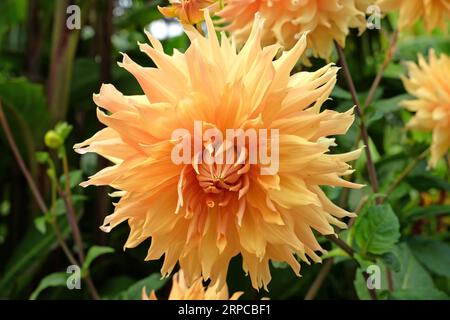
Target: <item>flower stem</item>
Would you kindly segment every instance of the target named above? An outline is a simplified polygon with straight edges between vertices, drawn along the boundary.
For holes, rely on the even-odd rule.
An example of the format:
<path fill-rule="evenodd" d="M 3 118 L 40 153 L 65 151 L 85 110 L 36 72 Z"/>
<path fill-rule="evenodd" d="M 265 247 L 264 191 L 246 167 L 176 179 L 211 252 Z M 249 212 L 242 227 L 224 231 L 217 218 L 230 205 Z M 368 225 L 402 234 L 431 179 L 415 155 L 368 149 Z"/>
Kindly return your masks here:
<path fill-rule="evenodd" d="M 390 43 L 389 47 L 384 60 L 371 86 L 366 100 L 363 107 L 363 110 L 367 108 L 373 100 L 375 96 L 376 91 L 380 83 L 386 69 L 389 64 L 392 60 L 394 56 L 397 47 L 398 33 L 398 29 L 393 34 Z M 345 205 L 348 199 L 350 189 L 344 189 L 340 198 L 339 204 L 342 208 Z M 358 132 L 358 136 L 355 140 L 354 147 L 353 149 L 357 148 L 361 139 L 361 132 Z M 353 174 L 349 176 L 349 180 L 352 180 Z M 351 220 L 354 221 L 354 218 Z"/>
<path fill-rule="evenodd" d="M 385 58 L 372 84 L 370 89 L 366 100 L 364 104 L 364 110 L 372 102 L 375 96 L 376 91 L 379 85 L 384 74 L 385 70 L 393 58 L 397 47 L 398 34 L 398 30 L 395 30 L 391 38 L 389 47 L 386 53 Z"/>
<path fill-rule="evenodd" d="M 334 243 L 344 251 L 351 257 L 354 258 L 354 251 L 347 243 L 333 235 L 328 235 L 327 238 Z M 372 300 L 376 300 L 378 299 L 376 291 L 372 288 L 367 287 L 370 296 Z M 362 273 L 365 280 L 367 284 L 367 281 L 369 276 L 364 270 Z M 359 267 L 361 267 L 360 263 L 355 259 L 355 260 Z"/>
<path fill-rule="evenodd" d="M 73 239 L 78 249 L 78 255 L 81 265 L 83 265 L 85 260 L 85 255 L 83 247 L 82 237 L 77 221 L 77 216 L 73 205 L 70 187 L 70 179 L 68 162 L 66 152 L 64 148 L 62 158 L 64 175 L 65 177 L 65 191 L 58 187 L 58 192 L 64 203 L 66 208 L 66 212 L 68 221 L 71 228 L 72 232 Z M 85 276 L 85 280 L 88 286 L 88 289 L 91 295 L 94 300 L 100 300 L 100 297 L 89 274 Z"/>
<path fill-rule="evenodd" d="M 351 75 L 348 68 L 344 53 L 341 47 L 336 42 L 335 44 L 344 73 L 347 82 L 352 96 L 353 102 L 355 103 L 357 112 L 361 119 L 361 125 L 359 134 L 355 142 L 355 149 L 362 137 L 366 146 L 366 153 L 369 176 L 371 181 L 372 189 L 375 193 L 378 193 L 379 186 L 370 150 L 368 147 L 368 134 L 365 125 L 363 110 L 373 101 L 377 89 L 380 83 L 386 69 L 395 54 L 398 37 L 398 30 L 395 30 L 392 36 L 389 47 L 384 60 L 371 86 L 366 100 L 362 109 L 358 99 Z M 329 272 L 331 268 L 328 264 L 332 265 L 332 259 L 328 259 L 326 263 L 308 291 L 305 300 L 313 299 L 320 288 L 326 276 Z M 343 241 L 330 235 L 329 239 L 351 256 L 353 256 L 353 249 Z M 343 207 L 348 199 L 349 189 L 344 189 L 341 196 L 339 203 Z M 392 291 L 392 275 L 389 269 L 387 272 L 388 286 Z M 377 300 L 376 291 L 368 289 L 373 300 Z M 353 217 L 348 224 L 349 229 L 353 224 L 355 220 Z M 367 281 L 368 276 L 366 273 L 362 273 Z M 382 199 L 377 198 L 376 202 L 381 203 Z M 359 209 L 365 204 L 366 200 L 363 201 Z M 393 192 L 387 192 L 388 195 Z"/>
<path fill-rule="evenodd" d="M 20 168 L 27 181 L 28 184 L 41 211 L 45 214 L 49 212 L 48 208 L 34 181 L 31 176 L 19 151 L 16 143 L 10 129 L 9 125 L 5 116 L 1 102 L 0 103 L 0 121 L 6 136 L 11 149 Z M 79 264 L 71 253 L 65 242 L 57 224 L 56 220 L 52 220 L 50 223 L 52 227 L 59 245 L 62 249 L 70 263 L 77 265 Z"/>
<path fill-rule="evenodd" d="M 308 290 L 304 299 L 305 300 L 314 300 L 326 277 L 331 270 L 334 260 L 333 258 L 329 258 L 325 262 L 310 288 Z"/>
<path fill-rule="evenodd" d="M 429 147 L 417 157 L 405 168 L 397 178 L 391 185 L 385 194 L 385 200 L 389 197 L 400 184 L 408 175 L 417 165 L 417 164 L 427 156 L 430 151 Z"/>
<path fill-rule="evenodd" d="M 61 247 L 67 258 L 72 265 L 80 265 L 72 254 L 70 250 L 67 246 L 62 235 L 56 220 L 54 220 L 49 223 L 52 227 L 56 237 Z"/>
<path fill-rule="evenodd" d="M 353 80 L 348 67 L 345 55 L 342 48 L 335 41 L 335 45 L 338 53 L 341 66 L 344 72 L 344 75 L 352 97 L 353 102 L 356 107 L 356 112 L 360 119 L 360 125 L 361 137 L 366 147 L 365 150 L 367 161 L 367 167 L 369 175 L 369 178 L 373 192 L 378 193 L 379 189 L 379 185 L 378 180 L 376 174 L 375 167 L 372 159 L 372 155 L 369 146 L 369 138 L 365 122 L 364 112 L 363 111 L 357 95 Z"/>
<path fill-rule="evenodd" d="M 48 209 L 29 171 L 26 166 L 24 161 L 19 151 L 16 143 L 10 129 L 9 125 L 5 116 L 1 102 L 0 103 L 0 121 L 2 126 L 11 149 L 18 164 L 22 172 L 26 179 L 29 186 L 38 205 L 40 209 L 43 213 L 47 213 Z"/>

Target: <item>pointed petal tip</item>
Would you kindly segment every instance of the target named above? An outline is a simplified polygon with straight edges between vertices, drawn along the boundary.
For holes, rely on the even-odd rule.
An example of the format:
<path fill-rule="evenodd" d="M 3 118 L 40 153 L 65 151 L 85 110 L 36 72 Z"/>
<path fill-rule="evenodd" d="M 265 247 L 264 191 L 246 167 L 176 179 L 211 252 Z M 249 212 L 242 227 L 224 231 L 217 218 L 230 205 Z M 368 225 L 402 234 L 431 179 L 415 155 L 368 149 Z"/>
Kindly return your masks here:
<path fill-rule="evenodd" d="M 99 227 L 99 229 L 106 233 L 109 233 L 110 232 L 112 228 L 109 226 L 107 226 L 103 225 Z"/>

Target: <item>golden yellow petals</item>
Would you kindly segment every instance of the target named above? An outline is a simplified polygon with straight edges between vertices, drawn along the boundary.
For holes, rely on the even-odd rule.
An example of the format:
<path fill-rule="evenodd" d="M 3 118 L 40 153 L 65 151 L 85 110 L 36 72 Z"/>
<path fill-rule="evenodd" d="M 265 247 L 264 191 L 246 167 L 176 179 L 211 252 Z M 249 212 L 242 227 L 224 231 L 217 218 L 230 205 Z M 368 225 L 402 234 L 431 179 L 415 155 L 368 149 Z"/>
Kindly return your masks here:
<path fill-rule="evenodd" d="M 399 11 L 399 27 L 401 30 L 412 26 L 414 23 L 423 18 L 426 30 L 430 32 L 437 28 L 441 29 L 442 31 L 446 31 L 449 19 L 450 19 L 450 2 L 447 0 L 379 0 L 377 4 L 378 4 L 383 12 Z"/>
<path fill-rule="evenodd" d="M 292 48 L 303 33 L 308 32 L 308 46 L 314 56 L 329 59 L 334 46 L 333 41 L 338 42 L 341 47 L 345 47 L 345 39 L 349 32 L 350 28 L 358 28 L 360 33 L 366 29 L 365 11 L 370 4 L 374 2 L 369 0 L 340 0 L 336 1 L 310 0 L 297 1 L 287 0 L 225 0 L 225 7 L 218 14 L 226 25 L 225 29 L 231 32 L 241 44 L 246 41 L 250 32 L 255 13 L 259 13 L 265 21 L 262 34 L 262 40 L 265 45 L 277 43 L 287 49 Z"/>
<path fill-rule="evenodd" d="M 234 293 L 230 298 L 229 296 L 228 289 L 226 285 L 219 290 L 215 287 L 212 286 L 206 287 L 203 286 L 202 279 L 197 280 L 190 286 L 187 284 L 182 270 L 181 270 L 172 276 L 172 286 L 171 291 L 169 295 L 168 300 L 237 300 L 244 292 L 238 292 Z M 147 294 L 145 286 L 142 290 L 142 300 L 158 300 L 153 290 L 148 296 Z"/>
<path fill-rule="evenodd" d="M 211 13 L 219 9 L 219 4 L 217 0 L 170 0 L 170 6 L 166 7 L 162 7 L 158 6 L 159 11 L 167 18 L 178 18 L 182 23 L 187 24 L 195 24 L 199 23 L 204 20 L 204 16 L 203 11 L 205 9 L 210 10 Z"/>
<path fill-rule="evenodd" d="M 266 288 L 271 278 L 269 264 L 271 260 L 288 263 L 296 274 L 300 273 L 300 259 L 306 263 L 321 261 L 320 254 L 324 252 L 315 237 L 313 230 L 320 234 L 334 234 L 333 226 L 346 228 L 341 218 L 355 215 L 334 205 L 321 190 L 321 186 L 363 187 L 342 178 L 353 171 L 347 163 L 359 157 L 360 150 L 343 154 L 331 154 L 335 141 L 330 136 L 345 134 L 354 121 L 353 108 L 343 113 L 330 110 L 321 111 L 322 105 L 327 101 L 336 82 L 337 67 L 330 63 L 315 72 L 290 73 L 305 50 L 309 36 L 304 34 L 286 51 L 279 55 L 279 45 L 261 47 L 266 30 L 261 16 L 252 17 L 248 40 L 239 51 L 234 41 L 225 35 L 217 36 L 209 13 L 205 11 L 207 38 L 191 25 L 183 25 L 192 45 L 183 53 L 165 54 L 159 41 L 148 35 L 151 45 L 140 44 L 141 50 L 153 60 L 157 67 L 143 68 L 125 55 L 120 65 L 134 75 L 145 95 L 125 96 L 111 85 L 104 85 L 94 99 L 99 108 L 96 116 L 106 127 L 91 138 L 75 146 L 78 153 L 95 152 L 112 161 L 114 165 L 100 171 L 82 185 L 108 185 L 118 190 L 119 199 L 112 214 L 105 218 L 102 230 L 109 232 L 120 223 L 127 221 L 131 232 L 123 248 L 133 248 L 151 237 L 151 244 L 145 260 L 165 259 L 160 273 L 167 277 L 178 264 L 183 271 L 183 280 L 176 278 L 174 297 L 212 297 L 209 292 L 205 293 L 201 281 L 211 279 L 210 288 L 224 296 L 228 267 L 232 258 L 241 254 L 244 268 L 255 288 Z M 204 155 L 227 155 L 231 149 L 231 163 L 207 162 Z M 225 140 L 204 136 L 209 130 L 222 135 Z M 341 10 L 340 6 L 330 4 L 329 9 Z M 243 137 L 241 146 L 231 143 Z M 182 161 L 174 161 L 174 155 L 179 156 Z M 267 173 L 268 164 L 275 171 Z M 224 135 L 230 131 L 237 136 Z"/>
<path fill-rule="evenodd" d="M 408 124 L 408 128 L 426 131 L 432 131 L 433 135 L 433 139 L 431 147 L 431 159 L 429 163 L 431 167 L 435 167 L 440 158 L 446 155 L 450 147 L 450 57 L 444 54 L 437 56 L 432 48 L 429 52 L 428 62 L 420 54 L 418 64 L 412 63 L 408 63 L 408 77 L 402 78 L 405 87 L 408 92 L 416 98 L 413 100 L 407 100 L 402 102 L 402 106 L 415 113 L 415 114 Z"/>

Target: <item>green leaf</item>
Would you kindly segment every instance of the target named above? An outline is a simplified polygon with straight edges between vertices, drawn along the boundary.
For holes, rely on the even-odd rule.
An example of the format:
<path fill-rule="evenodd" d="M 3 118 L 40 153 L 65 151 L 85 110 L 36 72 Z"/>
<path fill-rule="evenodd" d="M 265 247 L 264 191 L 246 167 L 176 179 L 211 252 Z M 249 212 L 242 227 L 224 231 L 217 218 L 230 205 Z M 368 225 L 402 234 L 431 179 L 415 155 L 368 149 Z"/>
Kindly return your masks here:
<path fill-rule="evenodd" d="M 450 213 L 450 205 L 430 205 L 432 206 L 415 208 L 403 214 L 402 217 L 403 218 L 407 221 L 413 221 L 425 218 L 434 217 L 432 216 L 449 215 Z"/>
<path fill-rule="evenodd" d="M 402 243 L 396 247 L 393 253 L 396 255 L 400 262 L 401 268 L 399 272 L 393 272 L 393 277 L 394 287 L 396 290 L 401 289 L 410 289 L 414 290 L 422 288 L 429 288 L 435 286 L 431 277 L 428 273 L 415 258 L 410 249 L 407 243 Z"/>
<path fill-rule="evenodd" d="M 155 273 L 137 282 L 126 290 L 117 295 L 114 299 L 121 300 L 141 300 L 142 296 L 142 291 L 144 287 L 148 293 L 153 290 L 156 291 L 162 287 L 167 282 L 167 278 L 161 280 L 161 276 L 159 273 Z"/>
<path fill-rule="evenodd" d="M 424 36 L 409 37 L 398 44 L 397 53 L 396 55 L 402 58 L 402 60 L 417 60 L 418 53 L 423 53 L 421 54 L 427 55 L 430 48 L 434 48 L 438 52 L 442 52 L 450 54 L 450 46 L 447 36 L 440 36 L 442 37 L 434 36 L 432 37 L 428 35 Z"/>
<path fill-rule="evenodd" d="M 82 170 L 76 170 L 74 171 L 70 171 L 69 174 L 70 188 L 72 189 L 79 185 L 83 180 L 84 179 Z M 62 175 L 60 179 L 60 183 L 63 187 L 64 186 L 66 182 L 65 175 Z"/>
<path fill-rule="evenodd" d="M 443 242 L 423 237 L 413 237 L 408 243 L 414 255 L 427 269 L 436 274 L 441 276 L 450 277 L 450 246 Z"/>
<path fill-rule="evenodd" d="M 27 15 L 28 1 L 26 0 L 2 0 L 0 3 L 0 20 L 2 24 L 12 25 L 25 20 Z"/>
<path fill-rule="evenodd" d="M 440 189 L 450 191 L 450 183 L 441 178 L 435 176 L 431 174 L 417 174 L 408 176 L 405 180 L 409 183 L 408 184 L 414 188 L 420 191 L 427 191 L 431 189 Z"/>
<path fill-rule="evenodd" d="M 360 215 L 356 221 L 354 228 L 354 233 L 356 242 L 360 248 L 363 256 L 365 256 L 369 253 L 371 254 L 380 255 L 389 252 L 400 237 L 399 224 L 397 217 L 390 206 L 391 205 L 383 204 L 385 205 L 374 206 L 366 208 Z"/>
<path fill-rule="evenodd" d="M 34 226 L 30 226 L 21 242 L 15 248 L 12 255 L 4 268 L 5 272 L 0 277 L 0 298 L 10 298 L 13 292 L 20 292 L 24 287 L 28 285 L 36 270 L 45 259 L 50 251 L 57 247 L 57 241 L 53 232 L 49 232 L 44 235 L 39 232 Z M 58 221 L 61 233 L 65 239 L 69 233 L 69 228 L 66 217 L 61 217 Z"/>
<path fill-rule="evenodd" d="M 387 99 L 383 99 L 372 102 L 367 108 L 366 115 L 366 124 L 369 128 L 374 122 L 383 118 L 390 113 L 396 112 L 401 109 L 399 103 L 404 100 L 408 99 L 411 96 L 407 94 L 403 94 Z"/>
<path fill-rule="evenodd" d="M 372 108 L 380 111 L 384 113 L 383 114 L 395 112 L 402 109 L 399 104 L 403 101 L 408 99 L 412 97 L 408 94 L 401 94 L 391 98 L 378 100 L 371 103 Z"/>
<path fill-rule="evenodd" d="M 59 122 L 55 127 L 55 131 L 60 137 L 64 142 L 69 135 L 73 128 L 73 126 L 68 124 L 67 122 Z"/>
<path fill-rule="evenodd" d="M 50 158 L 50 156 L 48 152 L 36 152 L 36 161 L 40 164 L 47 164 Z"/>
<path fill-rule="evenodd" d="M 401 266 L 400 262 L 396 256 L 392 252 L 388 252 L 388 253 L 383 254 L 380 258 L 383 262 L 385 266 L 396 272 L 399 272 L 401 268 Z"/>
<path fill-rule="evenodd" d="M 92 246 L 87 253 L 85 261 L 82 267 L 82 272 L 83 274 L 89 270 L 90 266 L 95 259 L 100 256 L 105 254 L 114 252 L 114 249 L 110 247 L 102 246 Z"/>
<path fill-rule="evenodd" d="M 435 288 L 430 287 L 430 288 L 413 289 L 407 290 L 396 290 L 389 294 L 389 299 L 392 300 L 449 300 L 450 298 L 447 294 Z"/>
<path fill-rule="evenodd" d="M 107 299 L 112 299 L 116 296 L 120 294 L 121 292 L 125 292 L 131 286 L 135 283 L 135 279 L 134 279 L 128 275 L 125 275 L 121 274 L 123 275 L 114 276 L 111 278 L 107 279 L 105 284 L 102 286 L 100 290 L 102 294 L 102 298 Z"/>
<path fill-rule="evenodd" d="M 42 85 L 35 84 L 31 83 L 24 79 L 14 79 L 16 80 L 4 81 L 0 81 L 0 98 L 9 109 L 13 111 L 18 118 L 26 125 L 27 133 L 33 138 L 35 145 L 41 145 L 43 141 L 43 138 L 50 124 L 50 119 L 45 94 Z"/>
<path fill-rule="evenodd" d="M 87 199 L 87 197 L 83 195 L 73 195 L 72 198 L 73 205 L 74 205 L 77 212 L 80 212 L 82 207 L 83 202 Z M 66 212 L 66 210 L 64 202 L 62 198 L 58 198 L 55 204 L 55 214 L 58 215 L 64 215 Z"/>
<path fill-rule="evenodd" d="M 43 234 L 45 234 L 47 230 L 47 218 L 44 214 L 43 216 L 40 216 L 34 219 L 34 223 L 37 230 Z"/>
<path fill-rule="evenodd" d="M 416 259 L 412 253 L 407 243 L 403 242 L 393 248 L 392 253 L 399 262 L 400 268 L 397 272 L 391 269 L 394 291 L 398 291 L 402 293 L 408 291 L 432 290 L 435 289 L 433 280 L 426 270 Z M 360 271 L 357 271 L 354 283 L 357 294 L 360 299 L 370 299 L 367 289 L 365 280 Z M 379 294 L 387 290 L 387 277 L 386 266 L 381 259 L 377 259 L 376 265 L 380 266 L 381 288 L 376 292 Z M 412 300 L 413 296 L 409 294 Z"/>
<path fill-rule="evenodd" d="M 47 276 L 42 279 L 39 284 L 37 288 L 34 290 L 29 299 L 32 300 L 36 300 L 40 293 L 47 288 L 51 287 L 66 286 L 67 282 L 68 274 L 63 272 L 59 272 L 61 273 L 54 273 Z"/>

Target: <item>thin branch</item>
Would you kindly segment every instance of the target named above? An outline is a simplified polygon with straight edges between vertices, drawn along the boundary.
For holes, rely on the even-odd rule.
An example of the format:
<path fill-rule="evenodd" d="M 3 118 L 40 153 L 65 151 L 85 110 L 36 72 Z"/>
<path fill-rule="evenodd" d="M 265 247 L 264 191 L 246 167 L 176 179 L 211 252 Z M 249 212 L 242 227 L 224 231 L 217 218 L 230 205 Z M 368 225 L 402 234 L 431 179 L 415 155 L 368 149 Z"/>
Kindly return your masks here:
<path fill-rule="evenodd" d="M 3 108 L 0 101 L 0 121 L 7 138 L 9 144 L 11 148 L 17 162 L 22 172 L 25 177 L 30 188 L 38 205 L 43 213 L 49 212 L 48 208 L 43 199 L 43 198 L 30 174 L 20 153 L 17 146 L 4 113 Z M 60 231 L 56 222 L 57 221 L 52 221 L 51 224 L 53 228 L 56 238 L 59 244 L 66 256 L 70 263 L 77 265 L 79 264 L 73 256 L 68 248 Z"/>
<path fill-rule="evenodd" d="M 334 243 L 344 251 L 351 257 L 353 258 L 355 253 L 353 249 L 345 242 L 339 238 L 335 235 L 328 235 L 327 238 L 328 239 Z M 376 291 L 372 288 L 367 287 L 369 294 L 370 295 L 372 300 L 378 300 L 377 296 Z M 368 274 L 364 271 L 362 273 L 367 283 L 368 278 L 369 278 Z M 361 267 L 360 263 L 356 260 L 355 260 L 359 267 Z"/>
<path fill-rule="evenodd" d="M 417 165 L 417 164 L 427 156 L 430 151 L 430 149 L 426 149 L 425 151 L 420 154 L 417 158 L 406 167 L 392 184 L 386 192 L 386 195 L 384 200 L 388 198 L 400 184 L 408 175 Z"/>
<path fill-rule="evenodd" d="M 373 191 L 378 194 L 379 186 L 368 142 L 368 134 L 365 125 L 363 110 L 373 101 L 378 87 L 386 69 L 395 54 L 398 37 L 398 29 L 392 35 L 389 47 L 384 60 L 371 86 L 366 100 L 362 109 L 358 100 L 355 87 L 350 73 L 348 67 L 343 50 L 336 42 L 335 44 L 344 73 L 347 82 L 352 96 L 353 102 L 355 103 L 357 112 L 361 119 L 361 125 L 359 133 L 355 143 L 355 148 L 357 147 L 361 138 L 363 138 L 366 148 L 366 153 L 369 176 Z M 311 297 L 313 299 L 323 282 L 331 267 L 325 264 L 309 290 L 305 299 L 306 300 Z M 353 256 L 353 250 L 343 241 L 331 235 L 329 239 L 344 250 L 351 256 Z M 346 202 L 349 194 L 349 189 L 344 189 L 339 202 L 342 208 Z M 391 291 L 392 285 L 392 275 L 389 269 L 387 272 L 388 286 Z M 373 300 L 377 300 L 376 292 L 372 290 L 368 290 Z M 367 199 L 363 200 L 355 211 L 358 212 L 367 201 Z M 348 224 L 349 229 L 354 223 L 356 218 L 351 218 Z M 390 195 L 398 184 L 394 184 L 387 194 Z M 367 282 L 368 275 L 363 273 L 364 277 Z M 377 203 L 381 203 L 382 199 L 376 199 Z"/>
<path fill-rule="evenodd" d="M 385 70 L 393 58 L 397 47 L 398 34 L 398 30 L 396 30 L 393 34 L 390 42 L 389 47 L 384 60 L 372 84 L 370 89 L 366 100 L 364 104 L 364 110 L 372 102 L 375 96 L 376 91 L 379 85 L 384 74 Z"/>
<path fill-rule="evenodd" d="M 75 210 L 72 203 L 69 199 L 69 195 L 58 186 L 58 192 L 64 203 L 66 208 L 66 213 L 69 224 L 71 228 L 72 232 L 73 239 L 78 249 L 78 256 L 82 266 L 85 260 L 85 256 L 83 246 L 81 234 L 77 221 Z M 94 300 L 100 300 L 100 297 L 91 279 L 89 273 L 85 278 L 86 282 L 88 286 L 88 289 L 91 295 Z M 67 174 L 65 170 L 66 184 L 68 180 L 69 182 L 68 172 Z"/>
<path fill-rule="evenodd" d="M 371 289 L 368 287 L 367 286 L 369 294 L 371 298 L 371 300 L 376 300 L 378 299 L 376 291 L 373 289 Z M 367 284 L 368 279 L 369 281 L 369 274 L 368 276 L 367 272 L 363 271 L 362 273 L 365 280 L 366 286 Z"/>
<path fill-rule="evenodd" d="M 376 174 L 375 167 L 372 159 L 372 155 L 369 146 L 369 138 L 367 130 L 365 123 L 365 117 L 358 98 L 351 74 L 350 73 L 344 53 L 341 47 L 335 41 L 335 45 L 339 56 L 340 64 L 343 70 L 345 78 L 349 88 L 352 98 L 353 102 L 356 107 L 356 112 L 360 119 L 360 126 L 361 136 L 366 147 L 365 150 L 367 161 L 367 167 L 369 175 L 369 178 L 373 192 L 378 193 L 379 189 L 379 185 L 378 180 Z"/>
<path fill-rule="evenodd" d="M 334 262 L 334 258 L 330 258 L 326 260 L 319 273 L 312 284 L 307 293 L 304 299 L 305 300 L 314 300 L 325 279 L 330 271 Z"/>
<path fill-rule="evenodd" d="M 375 96 L 376 90 L 380 83 L 386 69 L 389 64 L 394 56 L 397 47 L 398 35 L 398 30 L 396 30 L 392 36 L 389 47 L 384 60 L 371 86 L 366 100 L 363 107 L 363 110 L 367 108 L 373 100 Z M 342 208 L 344 206 L 348 199 L 350 189 L 345 188 L 342 192 L 339 202 L 339 204 Z M 355 140 L 354 148 L 353 149 L 357 148 L 361 139 L 361 132 L 359 132 L 357 137 Z M 353 174 L 349 176 L 349 180 L 352 180 Z"/>
<path fill-rule="evenodd" d="M 386 271 L 387 285 L 388 291 L 390 292 L 394 291 L 394 286 L 393 281 L 392 272 L 390 268 L 386 267 Z"/>
<path fill-rule="evenodd" d="M 56 221 L 57 220 L 50 222 L 56 237 L 62 249 L 69 261 L 72 265 L 79 265 L 78 261 L 75 258 L 66 244 L 63 237 L 61 233 L 58 225 Z"/>
<path fill-rule="evenodd" d="M 0 121 L 2 126 L 11 149 L 18 164 L 22 172 L 26 179 L 28 184 L 39 207 L 43 213 L 47 213 L 49 211 L 30 173 L 26 166 L 24 161 L 19 151 L 14 139 L 8 123 L 4 113 L 3 108 L 0 101 Z"/>
<path fill-rule="evenodd" d="M 24 175 L 41 210 L 45 213 L 49 211 L 36 185 L 21 156 L 12 134 L 8 123 L 4 114 L 1 102 L 0 103 L 0 121 L 6 135 L 9 144 L 18 163 L 21 170 Z M 72 230 L 72 234 L 75 242 L 78 247 L 78 253 L 81 264 L 84 264 L 84 254 L 81 237 L 81 234 L 76 221 L 76 215 L 72 203 L 68 199 L 67 195 L 58 187 L 58 191 L 64 202 L 65 203 L 69 224 Z M 70 262 L 76 265 L 79 265 L 71 253 L 64 241 L 58 229 L 52 224 L 59 244 Z M 97 300 L 101 298 L 99 296 L 88 274 L 86 278 L 87 284 L 93 298 Z M 68 171 L 67 159 L 62 163 L 64 163 L 66 179 L 66 189 L 68 185 L 70 190 Z"/>
<path fill-rule="evenodd" d="M 344 251 L 351 257 L 354 257 L 354 251 L 346 242 L 339 238 L 335 235 L 329 235 L 325 237 L 334 243 Z"/>

